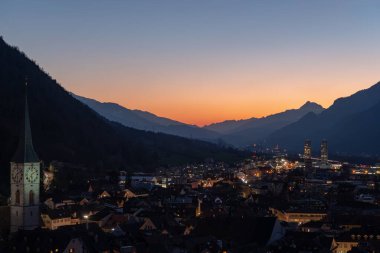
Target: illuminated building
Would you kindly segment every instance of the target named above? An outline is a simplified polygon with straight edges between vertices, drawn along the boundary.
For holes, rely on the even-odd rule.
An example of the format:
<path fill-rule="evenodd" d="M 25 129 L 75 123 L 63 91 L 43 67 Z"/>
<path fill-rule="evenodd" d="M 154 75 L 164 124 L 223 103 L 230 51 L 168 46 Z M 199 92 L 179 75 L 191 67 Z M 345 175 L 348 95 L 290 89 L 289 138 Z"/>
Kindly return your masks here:
<path fill-rule="evenodd" d="M 10 174 L 11 196 L 10 210 L 11 212 L 11 232 L 15 232 L 19 230 L 32 230 L 40 226 L 39 194 L 40 190 L 40 162 L 33 146 L 29 115 L 27 96 L 27 87 L 25 87 L 25 105 L 23 123 L 17 150 L 11 162 Z"/>
<path fill-rule="evenodd" d="M 312 151 L 311 142 L 310 140 L 306 140 L 304 146 L 304 155 L 305 171 L 307 174 L 311 172 L 312 168 Z"/>
<path fill-rule="evenodd" d="M 327 163 L 328 161 L 328 144 L 327 140 L 322 140 L 321 147 L 321 162 L 323 163 Z"/>
<path fill-rule="evenodd" d="M 327 217 L 327 213 L 322 211 L 300 210 L 281 210 L 274 208 L 270 208 L 271 212 L 281 221 L 292 223 L 304 224 L 313 221 L 320 221 L 326 218 Z"/>

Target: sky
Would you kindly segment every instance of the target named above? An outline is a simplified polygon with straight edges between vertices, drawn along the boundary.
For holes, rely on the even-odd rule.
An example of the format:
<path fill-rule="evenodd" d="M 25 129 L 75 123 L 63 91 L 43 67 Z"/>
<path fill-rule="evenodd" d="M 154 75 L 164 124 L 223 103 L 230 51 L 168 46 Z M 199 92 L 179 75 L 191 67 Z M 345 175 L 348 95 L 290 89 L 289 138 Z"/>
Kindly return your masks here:
<path fill-rule="evenodd" d="M 348 95 L 377 83 L 380 79 L 380 1 L 323 0 L 313 1 L 277 1 L 171 0 L 100 1 L 94 0 L 34 1 L 2 0 L 0 4 L 0 34 L 8 44 L 17 46 L 69 91 L 105 102 L 115 102 L 131 109 L 146 110 L 161 116 L 200 126 L 229 119 L 239 119 L 265 116 L 288 109 L 299 107 L 307 101 L 317 102 L 325 107 L 330 106 L 336 98 Z"/>

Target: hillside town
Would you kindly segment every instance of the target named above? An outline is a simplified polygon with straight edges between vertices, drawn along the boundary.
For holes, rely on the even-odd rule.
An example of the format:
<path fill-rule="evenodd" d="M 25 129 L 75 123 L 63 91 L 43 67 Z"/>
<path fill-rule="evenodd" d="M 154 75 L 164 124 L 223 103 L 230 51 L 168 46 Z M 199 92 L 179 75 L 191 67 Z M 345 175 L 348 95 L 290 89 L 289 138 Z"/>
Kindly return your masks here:
<path fill-rule="evenodd" d="M 276 252 L 331 252 L 335 253 L 380 252 L 380 165 L 361 165 L 329 160 L 327 140 L 321 140 L 320 151 L 312 152 L 311 141 L 305 140 L 303 153 L 296 159 L 291 159 L 277 147 L 267 153 L 256 153 L 242 162 L 232 165 L 210 160 L 200 163 L 168 168 L 158 168 L 154 173 L 133 173 L 125 171 L 110 171 L 103 173 L 88 173 L 88 169 L 56 161 L 46 167 L 42 166 L 33 147 L 28 110 L 28 105 L 26 100 L 24 132 L 21 144 L 11 163 L 11 194 L 1 210 L 2 214 L 0 245 L 0 252 L 62 252 L 179 253 L 201 252 L 205 253 Z"/>
<path fill-rule="evenodd" d="M 170 0 L 107 1 L 103 0 L 28 1 L 0 0 L 0 253 L 380 253 L 380 1 L 330 0 L 307 1 L 293 0 L 284 1 Z"/>

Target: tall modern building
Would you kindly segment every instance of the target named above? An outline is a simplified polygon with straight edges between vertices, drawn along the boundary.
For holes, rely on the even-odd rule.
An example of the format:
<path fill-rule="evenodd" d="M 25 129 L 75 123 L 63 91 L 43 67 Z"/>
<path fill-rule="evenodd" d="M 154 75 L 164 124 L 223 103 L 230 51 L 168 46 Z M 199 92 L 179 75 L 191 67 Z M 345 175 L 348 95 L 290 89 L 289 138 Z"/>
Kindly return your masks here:
<path fill-rule="evenodd" d="M 321 145 L 321 162 L 323 163 L 327 163 L 328 161 L 328 144 L 327 140 L 322 140 Z"/>
<path fill-rule="evenodd" d="M 25 109 L 18 147 L 18 148 L 10 164 L 10 170 L 11 199 L 10 208 L 11 232 L 15 232 L 19 230 L 32 230 L 39 227 L 40 215 L 39 207 L 40 185 L 40 163 L 37 155 L 33 147 L 31 130 L 29 116 L 27 93 L 27 86 L 25 89 Z"/>
<path fill-rule="evenodd" d="M 312 155 L 312 151 L 311 142 L 310 140 L 306 140 L 304 146 L 304 158 L 307 159 L 311 159 Z"/>
<path fill-rule="evenodd" d="M 305 171 L 307 174 L 311 172 L 312 168 L 312 151 L 311 142 L 310 140 L 306 140 L 304 146 L 304 155 Z"/>

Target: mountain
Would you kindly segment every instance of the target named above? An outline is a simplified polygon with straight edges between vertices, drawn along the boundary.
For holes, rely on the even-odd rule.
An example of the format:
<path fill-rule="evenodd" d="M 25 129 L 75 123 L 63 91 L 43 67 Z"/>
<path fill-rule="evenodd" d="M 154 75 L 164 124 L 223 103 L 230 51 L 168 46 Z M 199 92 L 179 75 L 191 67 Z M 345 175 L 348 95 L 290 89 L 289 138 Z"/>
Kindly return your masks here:
<path fill-rule="evenodd" d="M 154 127 L 160 126 L 179 125 L 184 125 L 183 123 L 169 119 L 157 116 L 151 113 L 143 111 L 137 110 L 131 110 L 114 103 L 105 102 L 103 103 L 96 100 L 76 95 L 73 93 L 71 93 L 73 97 L 77 99 L 88 106 L 95 111 L 106 118 L 112 121 L 118 122 L 126 126 L 138 129 L 146 130 L 150 130 L 155 131 Z"/>
<path fill-rule="evenodd" d="M 297 109 L 293 109 L 261 118 L 251 118 L 246 120 L 232 121 L 228 121 L 207 126 L 205 128 L 224 134 L 223 138 L 226 142 L 231 143 L 237 146 L 243 146 L 264 140 L 272 133 L 281 128 L 297 121 L 307 114 L 312 112 L 317 114 L 321 113 L 324 109 L 323 107 L 315 103 L 307 101 L 304 105 Z"/>
<path fill-rule="evenodd" d="M 96 170 L 109 169 L 149 170 L 159 166 L 199 161 L 209 158 L 225 160 L 239 159 L 243 154 L 233 149 L 225 149 L 211 143 L 162 134 L 138 130 L 126 127 L 106 119 L 73 97 L 34 62 L 16 48 L 9 46 L 0 36 L 0 175 L 0 183 L 8 182 L 9 174 L 9 162 L 17 147 L 24 109 L 25 77 L 28 77 L 28 96 L 31 125 L 35 150 L 41 159 L 47 162 L 54 160 L 79 164 Z"/>
<path fill-rule="evenodd" d="M 318 115 L 311 113 L 297 121 L 273 133 L 268 139 L 269 145 L 278 144 L 291 150 L 301 152 L 304 139 L 310 139 L 314 144 L 314 148 L 318 149 L 321 139 L 325 138 L 329 140 L 329 147 L 333 153 L 363 155 L 380 154 L 380 146 L 377 139 L 380 135 L 380 124 L 379 120 L 380 112 L 380 82 L 367 89 L 362 90 L 348 97 L 340 98 L 335 101 L 330 107 Z"/>
<path fill-rule="evenodd" d="M 166 118 L 160 117 L 152 113 L 139 110 L 131 110 L 114 103 L 104 102 L 100 102 L 96 100 L 72 94 L 72 96 L 88 106 L 102 116 L 111 121 L 117 122 L 125 126 L 143 130 L 170 134 L 188 138 L 198 139 L 213 142 L 217 141 L 223 143 L 238 146 L 245 146 L 264 139 L 273 132 L 285 126 L 298 120 L 310 112 L 319 113 L 325 109 L 316 103 L 310 102 L 306 103 L 298 109 L 288 110 L 284 112 L 261 118 L 252 118 L 244 120 L 231 120 L 209 125 L 202 128 Z"/>
<path fill-rule="evenodd" d="M 149 112 L 138 110 L 131 110 L 114 103 L 108 103 L 100 102 L 96 100 L 72 94 L 77 99 L 104 117 L 111 121 L 117 122 L 125 126 L 143 130 L 164 133 L 184 137 L 210 141 L 214 142 L 221 137 L 220 134 L 210 130 L 200 128 L 196 126 L 186 124 L 173 120 L 155 115 Z"/>
<path fill-rule="evenodd" d="M 225 135 L 230 134 L 241 128 L 259 120 L 260 119 L 256 118 L 252 117 L 253 118 L 238 120 L 228 120 L 221 122 L 215 123 L 208 125 L 207 125 L 202 128 L 206 129 L 223 134 Z"/>

